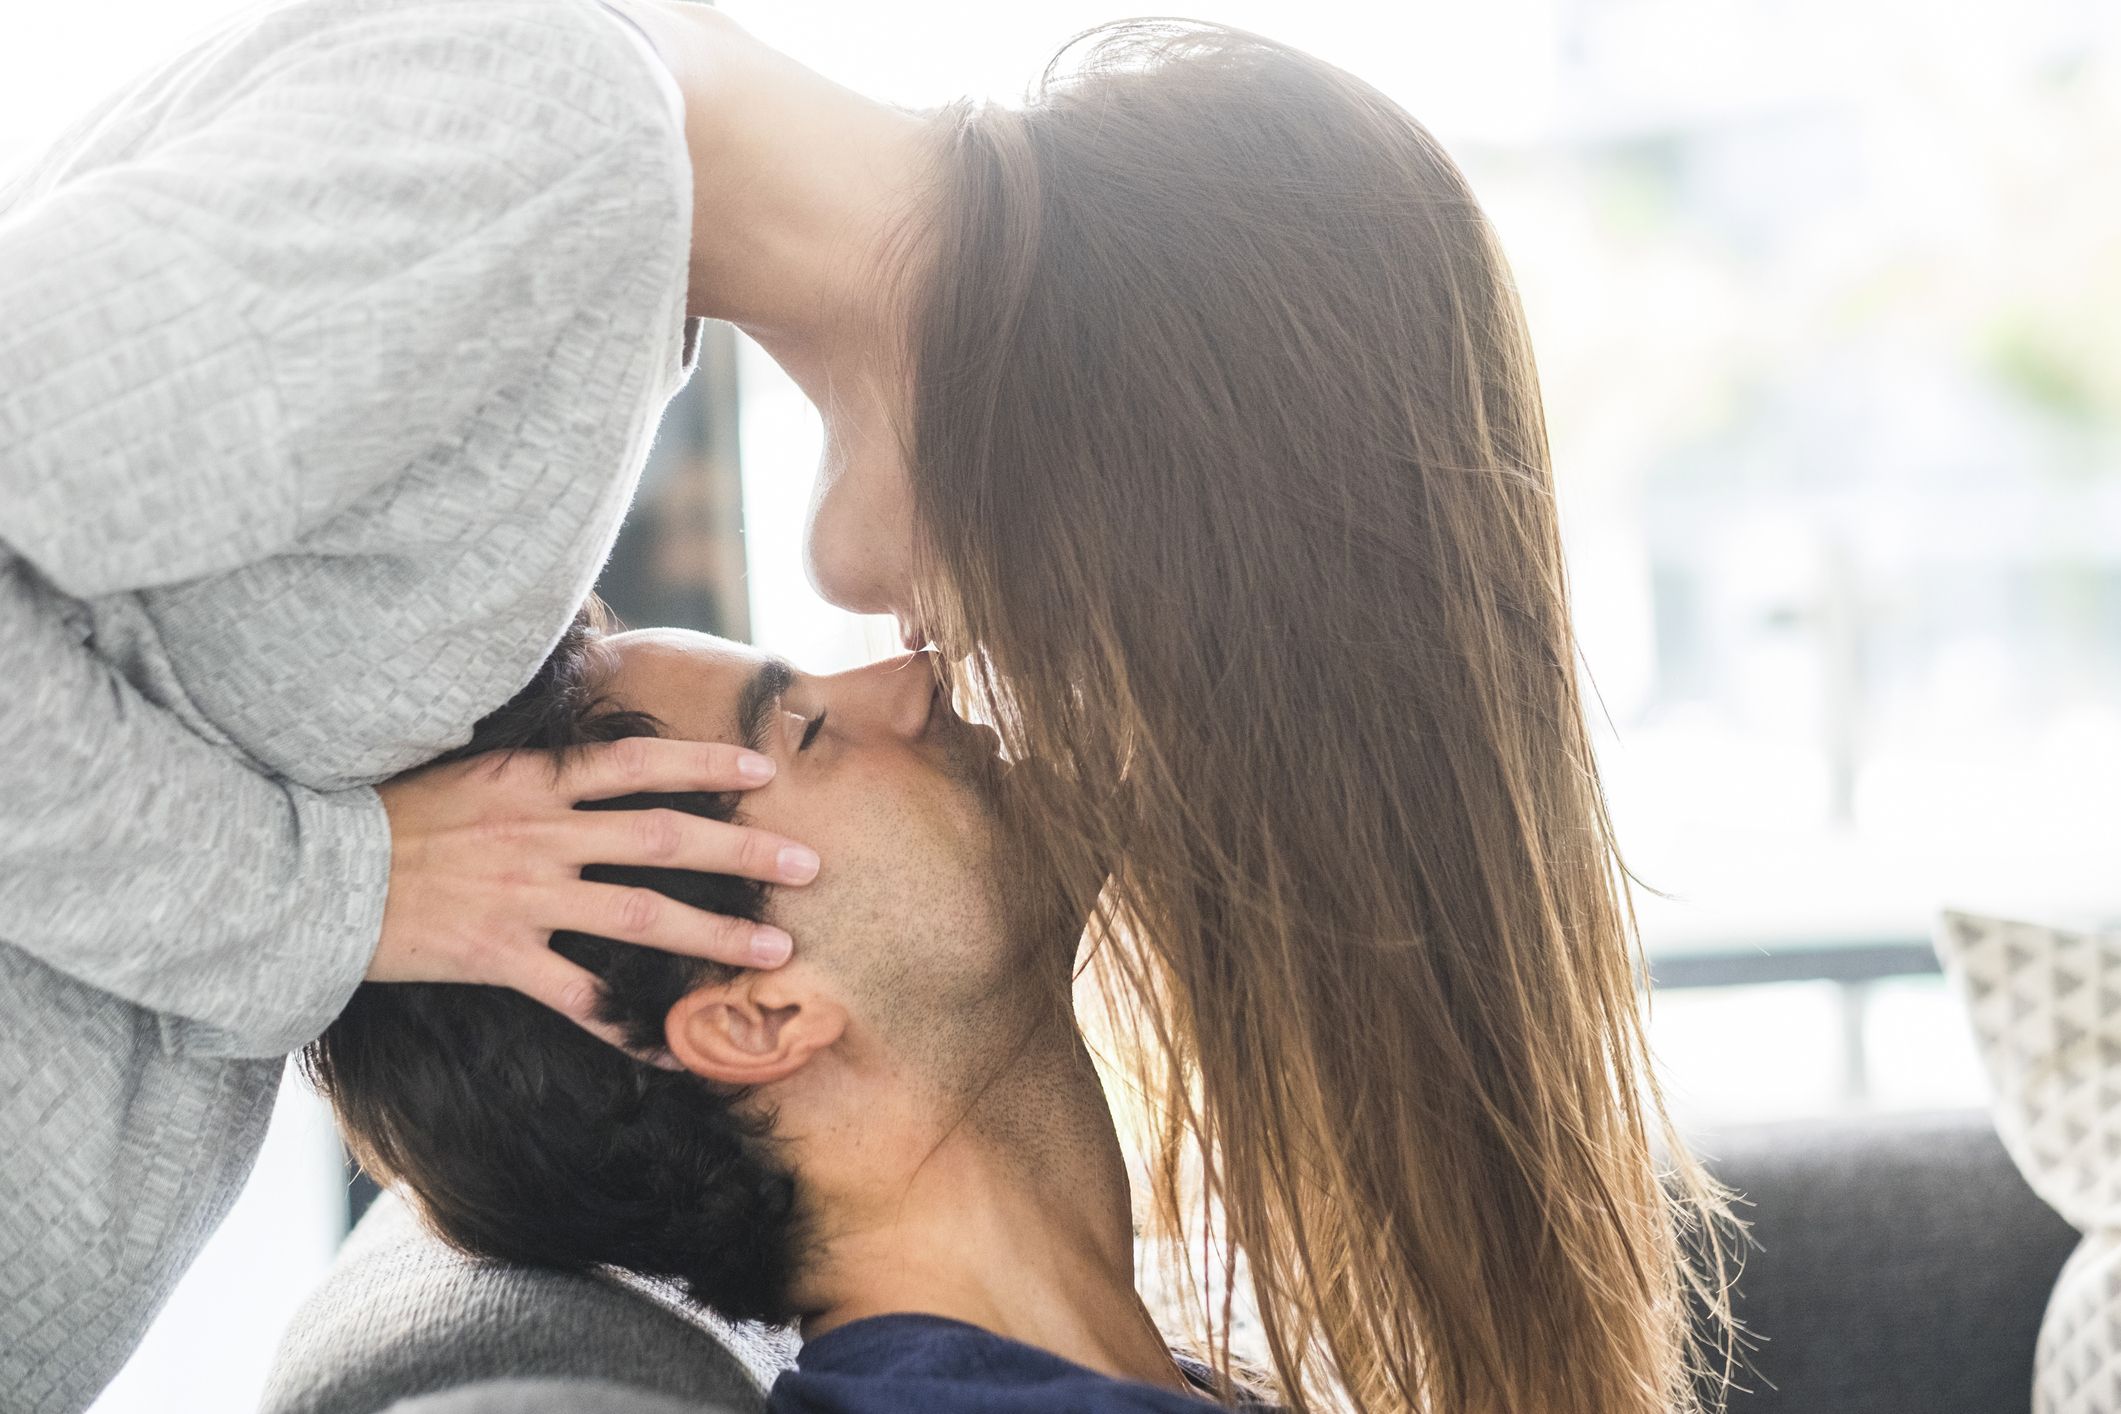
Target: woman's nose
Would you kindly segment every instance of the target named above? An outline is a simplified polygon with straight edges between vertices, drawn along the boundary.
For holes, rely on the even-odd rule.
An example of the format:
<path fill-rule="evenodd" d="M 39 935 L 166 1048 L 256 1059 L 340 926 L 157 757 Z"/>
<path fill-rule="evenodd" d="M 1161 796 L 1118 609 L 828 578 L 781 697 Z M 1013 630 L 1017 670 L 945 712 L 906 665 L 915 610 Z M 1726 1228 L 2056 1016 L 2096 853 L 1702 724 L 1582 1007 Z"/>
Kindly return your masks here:
<path fill-rule="evenodd" d="M 883 660 L 836 676 L 826 695 L 831 713 L 853 728 L 871 730 L 905 740 L 916 739 L 927 730 L 938 693 L 934 651 L 925 650 Z"/>

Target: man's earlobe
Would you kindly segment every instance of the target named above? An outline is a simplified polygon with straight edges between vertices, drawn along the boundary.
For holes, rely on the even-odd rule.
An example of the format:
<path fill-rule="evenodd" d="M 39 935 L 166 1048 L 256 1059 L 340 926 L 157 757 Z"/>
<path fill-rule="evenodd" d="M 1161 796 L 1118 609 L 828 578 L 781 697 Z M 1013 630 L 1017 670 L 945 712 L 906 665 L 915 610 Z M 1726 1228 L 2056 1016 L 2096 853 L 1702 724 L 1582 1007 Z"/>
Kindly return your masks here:
<path fill-rule="evenodd" d="M 686 1070 L 717 1083 L 745 1087 L 771 1084 L 791 1076 L 819 1051 L 835 1043 L 845 1029 L 846 1013 L 837 1003 L 821 996 L 802 996 L 786 985 L 788 978 L 775 973 L 770 997 L 753 985 L 761 974 L 748 974 L 731 982 L 702 986 L 678 1000 L 666 1017 L 665 1031 L 670 1053 Z"/>

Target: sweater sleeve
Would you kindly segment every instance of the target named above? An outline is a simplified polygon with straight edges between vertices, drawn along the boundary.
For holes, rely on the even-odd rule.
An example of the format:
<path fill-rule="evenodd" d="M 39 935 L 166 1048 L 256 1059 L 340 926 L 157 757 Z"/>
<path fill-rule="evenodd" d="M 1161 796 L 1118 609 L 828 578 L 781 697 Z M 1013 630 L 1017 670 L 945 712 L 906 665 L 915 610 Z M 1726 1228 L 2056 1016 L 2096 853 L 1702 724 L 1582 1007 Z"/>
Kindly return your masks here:
<path fill-rule="evenodd" d="M 673 224 L 689 227 L 689 192 L 672 192 L 670 146 L 683 143 L 656 76 L 607 11 L 588 0 L 298 0 L 163 80 L 181 91 L 131 153 L 30 194 L 0 224 L 0 540 L 75 598 L 195 579 L 278 552 L 453 437 L 500 390 L 544 366 L 602 272 L 581 269 L 581 231 L 608 232 L 612 262 L 666 249 Z"/>
<path fill-rule="evenodd" d="M 162 1014 L 203 1024 L 200 1049 L 268 1057 L 300 1046 L 330 1023 L 366 970 L 379 933 L 392 853 L 387 821 L 372 790 L 320 794 L 272 779 L 184 728 L 83 647 L 62 600 L 20 562 L 0 567 L 0 680 L 15 685 L 0 698 L 0 936 L 64 973 Z"/>
<path fill-rule="evenodd" d="M 675 123 L 642 58 L 601 8 L 582 0 L 297 0 L 158 80 L 184 89 L 125 159 L 55 181 L 0 217 L 0 682 L 0 937 L 57 970 L 155 1011 L 211 1028 L 225 1054 L 273 1055 L 305 1042 L 333 1017 L 365 970 L 378 933 L 390 862 L 387 824 L 372 791 L 321 794 L 275 779 L 188 731 L 94 654 L 77 600 L 201 578 L 281 552 L 419 459 L 552 356 L 595 273 L 579 271 L 581 241 L 551 239 L 556 229 L 609 231 L 612 260 L 671 246 L 673 224 L 689 231 L 690 190 L 670 190 Z"/>

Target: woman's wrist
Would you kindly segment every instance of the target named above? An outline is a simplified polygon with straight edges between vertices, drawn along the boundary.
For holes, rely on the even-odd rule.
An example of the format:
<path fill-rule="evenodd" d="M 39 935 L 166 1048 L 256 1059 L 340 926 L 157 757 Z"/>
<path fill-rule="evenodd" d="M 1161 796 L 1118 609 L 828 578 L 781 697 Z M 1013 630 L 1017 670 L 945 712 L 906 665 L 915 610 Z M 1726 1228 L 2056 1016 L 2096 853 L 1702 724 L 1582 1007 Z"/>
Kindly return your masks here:
<path fill-rule="evenodd" d="M 262 1009 L 254 1024 L 229 1032 L 228 1054 L 264 1057 L 284 1054 L 310 1042 L 338 1016 L 370 968 L 380 943 L 392 868 L 392 839 L 388 817 L 377 791 L 365 787 L 324 793 L 288 786 L 290 804 L 299 822 L 300 859 L 288 916 L 297 921 L 277 947 L 259 950 L 255 977 L 272 1002 L 269 1012 Z"/>

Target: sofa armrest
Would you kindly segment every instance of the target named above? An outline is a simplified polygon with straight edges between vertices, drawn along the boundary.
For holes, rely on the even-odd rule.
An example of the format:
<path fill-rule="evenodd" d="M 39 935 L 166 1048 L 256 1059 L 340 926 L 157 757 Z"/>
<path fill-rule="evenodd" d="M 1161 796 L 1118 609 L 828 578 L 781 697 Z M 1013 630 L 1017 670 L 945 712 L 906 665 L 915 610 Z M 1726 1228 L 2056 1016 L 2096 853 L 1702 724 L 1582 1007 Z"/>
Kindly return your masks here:
<path fill-rule="evenodd" d="M 1747 1252 L 1733 1311 L 1755 1342 L 1728 1414 L 2023 1414 L 2030 1402 L 2034 1345 L 2049 1292 L 2079 1235 L 2026 1186 L 1983 1110 L 1754 1125 L 1689 1136 L 1711 1173 L 1739 1192 L 1757 1249 Z"/>

